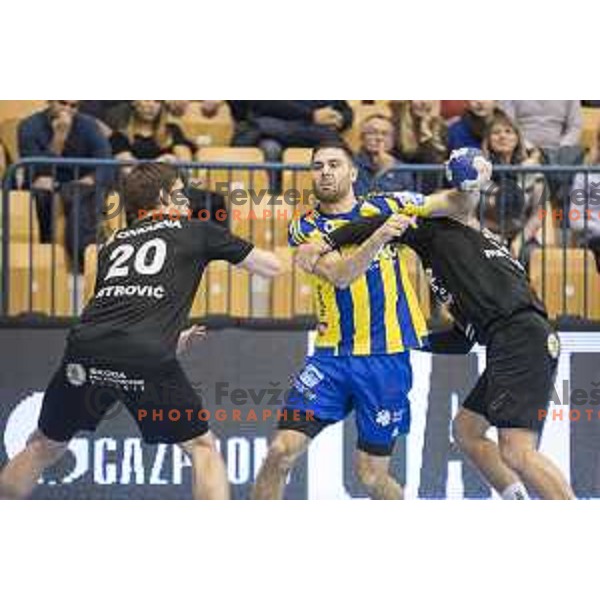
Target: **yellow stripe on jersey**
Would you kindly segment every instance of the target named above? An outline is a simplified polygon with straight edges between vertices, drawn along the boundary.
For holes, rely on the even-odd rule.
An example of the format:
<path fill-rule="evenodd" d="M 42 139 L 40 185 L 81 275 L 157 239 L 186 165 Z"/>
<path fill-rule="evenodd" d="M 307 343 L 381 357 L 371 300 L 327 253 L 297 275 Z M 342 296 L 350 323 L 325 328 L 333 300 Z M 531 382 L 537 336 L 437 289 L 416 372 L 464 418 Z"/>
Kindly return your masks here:
<path fill-rule="evenodd" d="M 317 345 L 321 347 L 333 348 L 337 348 L 341 341 L 341 329 L 340 325 L 341 321 L 335 295 L 335 287 L 316 276 L 313 276 L 313 285 L 315 306 L 317 307 L 317 315 L 319 322 L 319 335 Z"/>
<path fill-rule="evenodd" d="M 380 208 L 368 202 L 364 202 L 360 209 L 360 213 L 361 217 L 367 217 L 378 216 L 382 212 Z"/>
<path fill-rule="evenodd" d="M 392 214 L 400 212 L 399 211 L 399 207 L 397 201 L 386 196 L 385 200 Z"/>
<path fill-rule="evenodd" d="M 403 344 L 413 348 L 426 333 L 426 325 L 408 275 L 405 252 L 386 247 L 379 253 L 369 271 L 354 281 L 347 290 L 338 290 L 329 282 L 317 276 L 311 277 L 319 325 L 315 348 L 331 350 L 335 355 L 361 355 L 398 353 L 408 349 Z M 398 212 L 398 207 L 393 199 L 380 198 L 363 202 L 352 215 L 326 217 L 316 212 L 297 218 L 290 224 L 289 235 L 291 245 L 297 245 L 315 238 L 349 222 L 359 215 L 365 217 Z"/>
<path fill-rule="evenodd" d="M 403 286 L 407 300 L 417 338 L 423 338 L 427 333 L 427 324 L 422 312 L 415 292 L 407 270 L 407 258 L 410 253 L 410 249 L 406 247 L 400 247 L 399 263 Z"/>
<path fill-rule="evenodd" d="M 354 335 L 353 342 L 355 354 L 370 354 L 371 350 L 371 337 L 370 333 L 371 321 L 371 311 L 366 309 L 369 305 L 369 292 L 366 277 L 362 276 L 352 283 L 350 287 L 353 305 L 354 325 Z"/>
<path fill-rule="evenodd" d="M 398 292 L 398 284 L 394 267 L 389 261 L 382 261 L 381 266 L 381 272 L 386 300 L 384 317 L 385 319 L 387 347 L 389 353 L 399 352 L 403 350 L 403 339 L 397 312 Z"/>

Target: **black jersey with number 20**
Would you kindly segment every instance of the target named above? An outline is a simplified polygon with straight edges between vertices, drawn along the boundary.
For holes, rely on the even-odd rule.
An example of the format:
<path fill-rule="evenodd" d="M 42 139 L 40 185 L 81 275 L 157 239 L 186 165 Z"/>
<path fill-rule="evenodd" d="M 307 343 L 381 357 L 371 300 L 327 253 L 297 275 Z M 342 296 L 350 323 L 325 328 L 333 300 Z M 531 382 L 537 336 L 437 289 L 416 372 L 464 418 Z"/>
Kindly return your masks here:
<path fill-rule="evenodd" d="M 234 264 L 241 262 L 252 251 L 253 245 L 233 235 L 227 230 L 213 223 L 194 220 L 164 220 L 159 221 L 141 220 L 130 227 L 119 231 L 99 250 L 95 295 L 84 310 L 79 323 L 69 333 L 67 352 L 73 355 L 100 357 L 127 363 L 145 363 L 162 362 L 174 359 L 178 337 L 185 324 L 205 267 L 212 260 L 224 260 Z"/>

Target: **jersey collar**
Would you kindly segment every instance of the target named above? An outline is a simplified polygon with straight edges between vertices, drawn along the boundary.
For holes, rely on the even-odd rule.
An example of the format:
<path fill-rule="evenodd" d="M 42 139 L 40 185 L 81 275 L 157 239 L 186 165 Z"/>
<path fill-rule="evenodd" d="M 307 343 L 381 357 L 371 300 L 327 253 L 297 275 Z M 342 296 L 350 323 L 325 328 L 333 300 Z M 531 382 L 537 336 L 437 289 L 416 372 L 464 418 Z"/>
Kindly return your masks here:
<path fill-rule="evenodd" d="M 356 201 L 355 205 L 353 207 L 350 211 L 343 213 L 322 213 L 319 209 L 320 205 L 317 205 L 314 210 L 315 212 L 315 216 L 328 220 L 344 219 L 348 219 L 353 218 L 359 216 L 360 212 L 360 201 Z"/>

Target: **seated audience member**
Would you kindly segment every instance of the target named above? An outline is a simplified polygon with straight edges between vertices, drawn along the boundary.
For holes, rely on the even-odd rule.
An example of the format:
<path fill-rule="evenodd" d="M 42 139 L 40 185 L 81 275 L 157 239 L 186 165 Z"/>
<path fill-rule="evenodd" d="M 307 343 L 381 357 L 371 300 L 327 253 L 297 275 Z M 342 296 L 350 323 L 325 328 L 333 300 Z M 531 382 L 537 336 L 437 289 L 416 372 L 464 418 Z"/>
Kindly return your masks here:
<path fill-rule="evenodd" d="M 469 100 L 467 103 L 467 108 L 462 117 L 451 125 L 448 131 L 448 150 L 449 152 L 462 147 L 468 147 L 481 148 L 486 129 L 496 110 L 496 101 L 492 100 Z"/>
<path fill-rule="evenodd" d="M 521 130 L 526 141 L 531 144 L 541 149 L 546 153 L 555 154 L 562 148 L 580 148 L 580 139 L 582 127 L 582 120 L 580 102 L 573 100 L 542 101 L 536 100 L 501 101 L 501 107 L 515 122 Z M 550 155 L 549 162 L 555 162 Z"/>
<path fill-rule="evenodd" d="M 172 161 L 177 160 L 190 161 L 195 149 L 193 143 L 186 139 L 180 127 L 176 124 L 169 121 L 169 117 L 164 101 L 156 100 L 136 100 L 131 102 L 131 112 L 126 123 L 121 129 L 114 131 L 110 138 L 113 154 L 117 159 L 124 160 L 143 159 Z"/>
<path fill-rule="evenodd" d="M 84 250 L 87 245 L 96 241 L 97 215 L 101 213 L 105 194 L 110 183 L 110 171 L 100 168 L 60 166 L 35 166 L 27 168 L 26 180 L 34 195 L 40 227 L 40 238 L 42 243 L 52 242 L 52 218 L 54 193 L 62 198 L 66 219 L 66 247 L 73 263 L 77 257 L 78 270 L 82 272 Z M 33 114 L 20 123 L 18 129 L 19 156 L 24 157 L 75 158 L 106 159 L 111 157 L 109 143 L 102 133 L 96 120 L 92 117 L 78 113 L 79 101 L 59 100 L 49 102 L 47 109 Z"/>
<path fill-rule="evenodd" d="M 110 137 L 113 131 L 124 129 L 130 119 L 132 112 L 131 100 L 88 100 L 80 102 L 80 112 L 87 114 L 96 118 L 102 125 L 107 137 Z M 183 116 L 188 108 L 190 101 L 184 100 L 172 100 L 170 101 L 163 101 L 166 112 L 174 118 L 179 118 Z"/>
<path fill-rule="evenodd" d="M 487 226 L 512 247 L 514 253 L 527 263 L 531 249 L 542 244 L 542 222 L 539 209 L 543 207 L 545 184 L 544 177 L 539 173 L 512 173 L 495 171 L 492 176 L 492 184 L 483 196 L 485 204 L 483 211 Z M 493 165 L 516 165 L 527 166 L 541 163 L 541 152 L 535 148 L 527 148 L 518 127 L 504 112 L 497 111 L 489 124 L 483 143 L 483 150 Z"/>
<path fill-rule="evenodd" d="M 230 106 L 236 125 L 232 146 L 258 146 L 264 151 L 266 160 L 270 162 L 280 161 L 283 150 L 289 147 L 313 147 L 325 141 L 339 142 L 343 131 L 350 127 L 352 120 L 352 110 L 346 101 L 338 100 L 310 100 L 254 101 L 229 101 Z"/>
<path fill-rule="evenodd" d="M 101 129 L 108 138 L 114 129 L 117 129 L 126 122 L 126 118 L 122 120 L 121 115 L 128 115 L 129 106 L 130 102 L 126 100 L 86 100 L 80 102 L 79 109 L 81 113 L 94 117 L 101 124 Z"/>
<path fill-rule="evenodd" d="M 392 102 L 391 106 L 396 127 L 396 152 L 401 160 L 408 163 L 427 164 L 441 164 L 447 159 L 447 126 L 444 120 L 435 113 L 434 101 L 425 100 L 411 100 L 413 101 Z M 430 173 L 428 174 L 417 174 L 415 178 L 416 190 L 427 194 L 443 186 L 443 174 Z"/>
<path fill-rule="evenodd" d="M 582 163 L 584 154 L 580 142 L 582 127 L 582 119 L 580 102 L 575 100 L 558 100 L 554 101 L 536 100 L 502 101 L 502 108 L 514 120 L 521 130 L 527 143 L 536 146 L 542 150 L 545 162 L 552 165 L 577 165 Z M 553 199 L 561 208 L 568 208 L 568 199 L 572 181 L 571 174 L 552 173 L 548 178 Z"/>
<path fill-rule="evenodd" d="M 413 179 L 410 173 L 403 171 L 397 171 L 392 168 L 401 164 L 391 153 L 394 143 L 394 127 L 391 119 L 383 115 L 374 114 L 363 121 L 361 125 L 361 147 L 354 160 L 358 170 L 357 180 L 354 184 L 355 194 L 359 196 L 378 191 L 398 191 L 413 188 Z"/>
<path fill-rule="evenodd" d="M 570 214 L 570 228 L 577 233 L 578 240 L 581 244 L 590 248 L 594 253 L 598 270 L 600 273 L 600 173 L 591 172 L 587 174 L 578 173 L 575 177 L 571 193 Z M 600 166 L 600 127 L 596 134 L 595 142 L 588 159 L 588 165 L 593 166 Z"/>

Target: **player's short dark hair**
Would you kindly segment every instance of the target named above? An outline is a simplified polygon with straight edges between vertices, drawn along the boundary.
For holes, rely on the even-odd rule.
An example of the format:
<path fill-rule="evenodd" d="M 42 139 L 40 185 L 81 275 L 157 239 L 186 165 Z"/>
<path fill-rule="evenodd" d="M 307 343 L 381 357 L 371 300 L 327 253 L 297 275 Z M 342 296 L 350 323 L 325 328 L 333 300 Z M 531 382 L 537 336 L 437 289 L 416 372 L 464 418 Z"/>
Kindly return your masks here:
<path fill-rule="evenodd" d="M 128 214 L 137 214 L 141 210 L 149 210 L 155 208 L 161 191 L 169 192 L 179 176 L 178 170 L 171 165 L 163 163 L 144 163 L 135 166 L 125 178 L 123 185 L 123 201 Z"/>
<path fill-rule="evenodd" d="M 332 141 L 325 141 L 321 142 L 313 148 L 311 156 L 311 163 L 313 162 L 317 153 L 322 150 L 327 149 L 334 148 L 342 150 L 346 155 L 352 164 L 354 163 L 354 156 L 353 152 L 349 146 L 342 140 L 334 140 Z"/>

